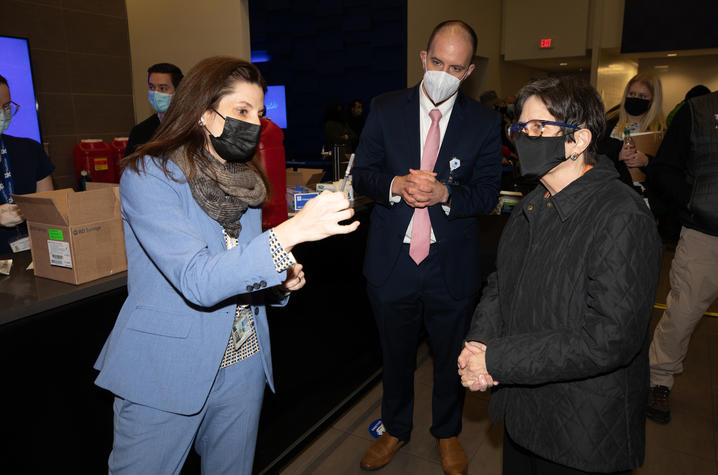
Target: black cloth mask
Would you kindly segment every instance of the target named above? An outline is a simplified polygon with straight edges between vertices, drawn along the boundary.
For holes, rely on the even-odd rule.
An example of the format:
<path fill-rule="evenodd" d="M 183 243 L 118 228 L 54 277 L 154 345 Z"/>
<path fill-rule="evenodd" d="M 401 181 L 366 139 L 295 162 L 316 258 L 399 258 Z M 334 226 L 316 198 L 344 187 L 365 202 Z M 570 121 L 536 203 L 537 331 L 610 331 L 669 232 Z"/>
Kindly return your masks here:
<path fill-rule="evenodd" d="M 224 126 L 222 134 L 218 137 L 213 136 L 210 131 L 210 140 L 215 150 L 221 158 L 228 162 L 243 163 L 250 161 L 253 157 L 260 138 L 262 127 L 258 125 L 229 117 L 225 117 L 215 110 L 216 113 L 225 120 Z"/>
<path fill-rule="evenodd" d="M 625 100 L 624 107 L 627 113 L 633 116 L 640 116 L 647 112 L 650 107 L 651 101 L 635 97 L 627 97 Z"/>
<path fill-rule="evenodd" d="M 521 133 L 514 140 L 518 152 L 521 176 L 528 179 L 537 179 L 543 176 L 556 166 L 566 160 L 565 153 L 565 136 L 554 136 L 550 137 L 536 136 L 531 136 Z"/>

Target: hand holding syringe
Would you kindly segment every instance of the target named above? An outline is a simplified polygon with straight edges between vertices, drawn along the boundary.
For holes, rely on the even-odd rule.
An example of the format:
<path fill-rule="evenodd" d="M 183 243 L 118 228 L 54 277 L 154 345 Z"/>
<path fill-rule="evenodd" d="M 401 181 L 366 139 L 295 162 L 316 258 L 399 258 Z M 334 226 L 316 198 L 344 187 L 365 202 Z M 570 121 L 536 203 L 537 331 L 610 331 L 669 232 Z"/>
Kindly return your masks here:
<path fill-rule="evenodd" d="M 355 157 L 355 153 L 352 153 L 349 160 L 345 173 L 344 177 L 342 182 L 340 191 L 343 193 L 345 191 L 345 187 L 348 180 Z"/>

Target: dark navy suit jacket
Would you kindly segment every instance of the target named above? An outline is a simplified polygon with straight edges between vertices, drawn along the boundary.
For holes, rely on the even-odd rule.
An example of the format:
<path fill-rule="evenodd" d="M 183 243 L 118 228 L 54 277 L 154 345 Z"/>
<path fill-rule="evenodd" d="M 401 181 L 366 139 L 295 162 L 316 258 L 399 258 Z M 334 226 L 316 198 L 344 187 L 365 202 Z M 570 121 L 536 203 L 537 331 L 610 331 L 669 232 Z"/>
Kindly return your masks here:
<path fill-rule="evenodd" d="M 457 299 L 467 297 L 479 291 L 480 281 L 477 216 L 491 211 L 496 206 L 500 184 L 501 157 L 500 116 L 459 92 L 455 102 L 434 168 L 438 180 L 448 185 L 451 192 L 451 210 L 448 217 L 439 203 L 430 207 L 429 211 L 444 276 L 451 295 Z M 392 205 L 389 201 L 391 180 L 395 177 L 407 174 L 410 168 L 420 169 L 420 126 L 419 85 L 412 88 L 380 95 L 373 100 L 370 113 L 360 139 L 353 176 L 353 186 L 357 193 L 371 197 L 376 203 L 372 213 L 364 267 L 364 273 L 370 284 L 380 286 L 385 283 L 396 263 L 407 227 L 415 210 L 403 201 Z M 456 157 L 461 165 L 450 173 L 449 162 Z"/>

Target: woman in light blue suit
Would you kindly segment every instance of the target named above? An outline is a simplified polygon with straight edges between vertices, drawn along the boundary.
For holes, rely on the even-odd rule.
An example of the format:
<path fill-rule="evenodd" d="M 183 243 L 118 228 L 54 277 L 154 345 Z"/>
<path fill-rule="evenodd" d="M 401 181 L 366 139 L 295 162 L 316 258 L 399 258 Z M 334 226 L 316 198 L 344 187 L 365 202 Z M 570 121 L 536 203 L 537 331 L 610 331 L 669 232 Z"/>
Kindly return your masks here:
<path fill-rule="evenodd" d="M 269 338 L 265 305 L 285 303 L 289 293 L 304 286 L 303 267 L 295 262 L 291 252 L 294 245 L 356 230 L 358 222 L 343 226 L 337 223 L 354 216 L 347 200 L 339 193 L 322 193 L 293 218 L 263 233 L 261 229 L 261 205 L 267 199 L 268 182 L 253 157 L 260 135 L 266 85 L 258 70 L 251 64 L 235 58 L 215 57 L 201 61 L 185 76 L 153 140 L 127 158 L 120 188 L 128 269 L 128 297 L 94 367 L 100 371 L 96 384 L 114 393 L 114 444 L 109 459 L 109 473 L 148 474 L 179 473 L 192 444 L 201 456 L 203 473 L 251 474 L 260 408 L 265 384 L 273 385 Z"/>

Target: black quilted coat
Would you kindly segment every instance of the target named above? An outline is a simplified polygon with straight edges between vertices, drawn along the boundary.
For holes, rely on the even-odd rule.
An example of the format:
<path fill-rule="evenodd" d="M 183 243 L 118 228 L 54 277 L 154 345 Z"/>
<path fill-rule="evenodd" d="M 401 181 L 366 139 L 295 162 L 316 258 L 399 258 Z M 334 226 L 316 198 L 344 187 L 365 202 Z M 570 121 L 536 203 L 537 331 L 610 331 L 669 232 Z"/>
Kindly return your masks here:
<path fill-rule="evenodd" d="M 514 210 L 504 230 L 499 245 L 496 272 L 491 275 L 474 315 L 468 339 L 487 344 L 487 369 L 499 384 L 490 398 L 490 415 L 494 421 L 505 420 L 505 428 L 516 443 L 551 461 L 584 471 L 609 472 L 630 469 L 642 465 L 645 447 L 645 409 L 648 385 L 648 327 L 661 265 L 661 245 L 651 213 L 639 196 L 619 179 L 610 159 L 599 155 L 597 165 L 554 196 L 545 199 L 546 189 L 541 185 L 526 196 Z"/>

